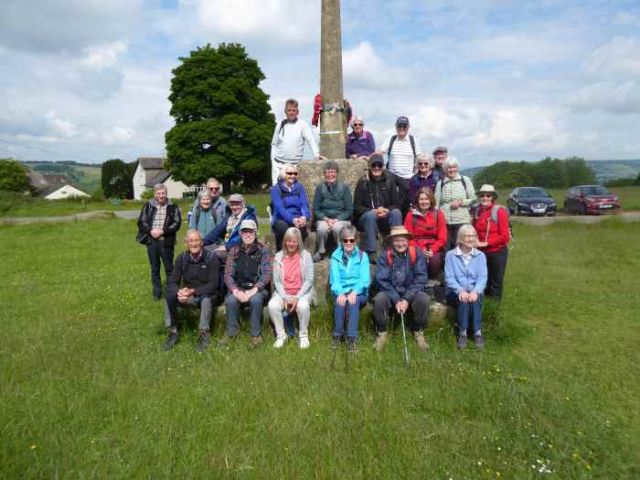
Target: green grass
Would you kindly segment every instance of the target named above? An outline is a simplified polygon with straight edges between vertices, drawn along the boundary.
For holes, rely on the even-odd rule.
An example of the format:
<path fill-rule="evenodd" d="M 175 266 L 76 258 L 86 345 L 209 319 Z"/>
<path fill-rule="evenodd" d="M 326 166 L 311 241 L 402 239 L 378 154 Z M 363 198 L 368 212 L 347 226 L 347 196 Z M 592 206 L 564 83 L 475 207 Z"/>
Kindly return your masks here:
<path fill-rule="evenodd" d="M 329 348 L 330 314 L 322 309 L 313 312 L 310 350 L 301 351 L 291 342 L 280 352 L 267 346 L 250 352 L 246 330 L 233 349 L 196 354 L 193 320 L 175 349 L 165 354 L 158 349 L 163 339 L 161 304 L 151 302 L 145 249 L 133 243 L 134 223 L 116 219 L 57 224 L 0 227 L 0 254 L 3 259 L 3 287 L 0 291 L 2 335 L 0 347 L 0 477 L 5 478 L 444 478 L 539 478 L 544 465 L 555 478 L 638 478 L 640 474 L 640 395 L 639 260 L 630 244 L 639 226 L 610 219 L 599 225 L 558 224 L 548 228 L 515 224 L 517 244 L 510 254 L 506 295 L 499 309 L 487 308 L 487 351 L 456 352 L 449 325 L 435 321 L 426 332 L 432 351 L 422 355 L 410 344 L 411 367 L 403 368 L 400 333 L 396 330 L 388 349 L 378 355 L 371 349 L 373 338 L 369 321 L 361 321 L 361 350 L 346 372 L 344 352 L 340 351 L 333 371 Z M 216 319 L 215 336 L 221 335 L 222 321 Z"/>
<path fill-rule="evenodd" d="M 623 211 L 640 209 L 640 186 L 624 186 L 622 187 L 611 187 L 607 189 L 613 193 L 619 196 Z M 548 189 L 548 191 L 555 199 L 559 208 L 563 208 L 564 202 L 566 195 L 567 189 Z"/>

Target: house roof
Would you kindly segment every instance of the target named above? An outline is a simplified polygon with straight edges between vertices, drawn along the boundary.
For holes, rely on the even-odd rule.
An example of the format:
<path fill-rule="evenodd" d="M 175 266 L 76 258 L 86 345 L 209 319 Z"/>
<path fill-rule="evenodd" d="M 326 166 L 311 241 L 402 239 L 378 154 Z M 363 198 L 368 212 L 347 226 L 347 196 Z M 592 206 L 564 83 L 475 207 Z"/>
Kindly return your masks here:
<path fill-rule="evenodd" d="M 43 197 L 46 197 L 51 194 L 59 190 L 64 187 L 71 187 L 87 195 L 90 195 L 81 189 L 77 186 L 70 183 L 64 184 L 50 184 L 38 190 L 38 194 Z"/>
<path fill-rule="evenodd" d="M 164 169 L 164 164 L 166 159 L 161 157 L 139 157 L 138 160 L 140 166 L 145 170 L 153 170 Z"/>
<path fill-rule="evenodd" d="M 161 169 L 163 170 L 156 170 L 146 171 L 145 184 L 146 187 L 152 187 L 158 183 L 163 183 L 170 175 L 168 171 Z"/>
<path fill-rule="evenodd" d="M 31 170 L 28 173 L 31 185 L 36 188 L 45 187 L 48 183 L 44 176 L 39 172 Z"/>

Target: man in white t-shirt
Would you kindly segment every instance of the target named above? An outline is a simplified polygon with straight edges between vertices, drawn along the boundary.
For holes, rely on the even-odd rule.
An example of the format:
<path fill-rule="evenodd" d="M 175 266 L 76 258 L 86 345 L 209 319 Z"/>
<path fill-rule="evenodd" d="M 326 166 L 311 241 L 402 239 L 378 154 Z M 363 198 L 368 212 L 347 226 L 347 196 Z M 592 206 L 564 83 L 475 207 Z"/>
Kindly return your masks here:
<path fill-rule="evenodd" d="M 385 141 L 381 148 L 381 153 L 388 155 L 387 170 L 395 175 L 401 198 L 408 200 L 409 182 L 415 172 L 415 165 L 416 157 L 422 153 L 420 142 L 408 133 L 410 124 L 409 119 L 405 116 L 401 116 L 397 118 L 395 126 L 397 133 Z M 409 207 L 407 202 L 403 207 Z"/>
<path fill-rule="evenodd" d="M 285 104 L 285 112 L 286 118 L 277 124 L 273 135 L 271 153 L 271 161 L 272 185 L 276 184 L 283 168 L 287 165 L 298 165 L 303 156 L 305 143 L 309 146 L 316 160 L 320 159 L 319 151 L 310 127 L 305 121 L 298 118 L 299 113 L 298 102 L 294 99 L 288 99 Z"/>

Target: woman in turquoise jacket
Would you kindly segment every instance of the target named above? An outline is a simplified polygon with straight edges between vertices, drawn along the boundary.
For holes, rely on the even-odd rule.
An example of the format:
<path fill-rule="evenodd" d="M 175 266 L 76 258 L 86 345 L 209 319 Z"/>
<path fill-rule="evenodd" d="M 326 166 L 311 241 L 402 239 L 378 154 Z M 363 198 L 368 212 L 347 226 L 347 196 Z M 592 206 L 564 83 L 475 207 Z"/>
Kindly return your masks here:
<path fill-rule="evenodd" d="M 345 333 L 345 320 L 348 311 L 348 322 L 346 335 L 348 350 L 353 352 L 357 351 L 357 345 L 359 310 L 367 303 L 370 280 L 370 270 L 368 257 L 357 247 L 357 232 L 354 226 L 346 226 L 341 230 L 340 237 L 341 243 L 331 256 L 330 269 L 330 287 L 334 300 L 334 325 L 332 348 L 336 348 Z"/>

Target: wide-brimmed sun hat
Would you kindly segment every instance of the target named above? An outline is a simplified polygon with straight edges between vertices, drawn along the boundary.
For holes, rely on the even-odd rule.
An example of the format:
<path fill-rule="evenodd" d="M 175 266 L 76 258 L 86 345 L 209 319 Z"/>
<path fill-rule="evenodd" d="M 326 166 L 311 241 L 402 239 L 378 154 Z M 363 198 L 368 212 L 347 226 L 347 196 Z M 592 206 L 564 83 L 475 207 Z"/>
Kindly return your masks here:
<path fill-rule="evenodd" d="M 408 239 L 414 238 L 413 237 L 413 235 L 403 226 L 396 226 L 392 227 L 389 234 L 384 241 L 388 242 L 392 242 L 393 238 L 400 237 L 404 237 Z"/>
<path fill-rule="evenodd" d="M 489 184 L 483 184 L 480 189 L 476 191 L 477 196 L 478 195 L 482 193 L 484 193 L 492 195 L 494 199 L 499 197 L 497 196 L 499 196 L 497 191 L 496 191 L 494 186 Z"/>

